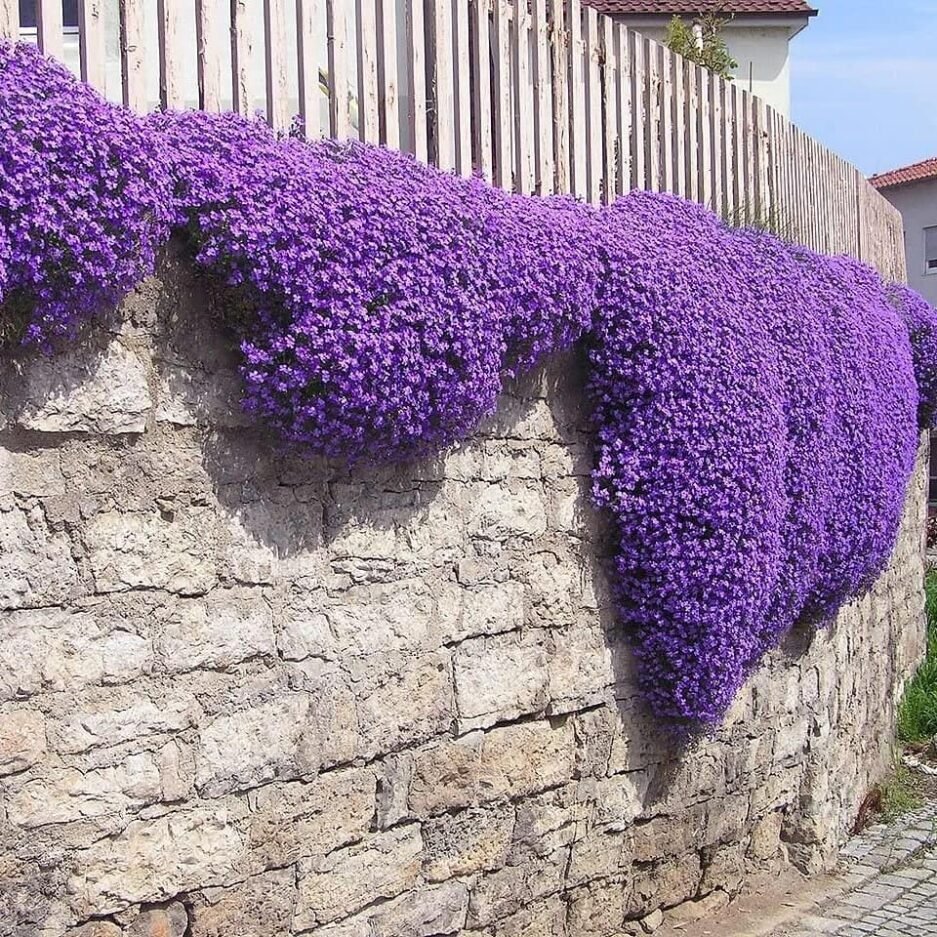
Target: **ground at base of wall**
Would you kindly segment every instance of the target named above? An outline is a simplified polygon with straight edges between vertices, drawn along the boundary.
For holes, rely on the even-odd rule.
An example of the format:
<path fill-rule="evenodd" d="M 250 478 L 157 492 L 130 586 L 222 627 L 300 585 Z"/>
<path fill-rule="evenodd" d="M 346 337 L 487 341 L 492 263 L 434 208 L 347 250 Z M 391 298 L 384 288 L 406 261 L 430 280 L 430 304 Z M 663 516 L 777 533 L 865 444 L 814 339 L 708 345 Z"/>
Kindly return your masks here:
<path fill-rule="evenodd" d="M 832 937 L 930 937 L 937 934 L 937 798 L 890 824 L 879 824 L 869 828 L 843 848 L 838 872 L 809 878 L 791 871 L 772 879 L 753 880 L 740 899 L 722 914 L 687 925 L 679 921 L 668 922 L 655 932 L 655 937 Z"/>

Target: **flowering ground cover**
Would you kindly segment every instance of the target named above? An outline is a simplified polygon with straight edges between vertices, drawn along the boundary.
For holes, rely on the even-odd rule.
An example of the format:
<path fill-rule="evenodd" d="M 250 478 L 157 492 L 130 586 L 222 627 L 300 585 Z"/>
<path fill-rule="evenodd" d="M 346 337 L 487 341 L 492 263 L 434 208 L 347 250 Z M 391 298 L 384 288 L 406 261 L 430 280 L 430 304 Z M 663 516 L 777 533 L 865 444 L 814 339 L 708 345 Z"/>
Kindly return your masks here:
<path fill-rule="evenodd" d="M 875 579 L 893 548 L 920 427 L 930 425 L 937 410 L 937 313 L 910 289 L 884 284 L 873 270 L 847 258 L 827 258 L 762 232 L 731 229 L 703 208 L 670 196 L 634 193 L 601 210 L 564 198 L 521 197 L 423 166 L 408 157 L 365 145 L 278 139 L 263 124 L 233 115 L 163 114 L 140 119 L 109 105 L 31 49 L 0 44 L 0 317 L 7 339 L 52 348 L 151 271 L 156 252 L 170 235 L 184 237 L 193 263 L 221 289 L 235 291 L 247 312 L 238 317 L 245 407 L 289 445 L 316 457 L 404 461 L 424 456 L 467 436 L 496 405 L 504 380 L 581 341 L 588 351 L 595 437 L 594 502 L 614 517 L 617 547 L 612 574 L 621 625 L 633 638 L 647 698 L 657 713 L 685 723 L 717 723 L 753 666 L 797 622 L 822 623 Z"/>

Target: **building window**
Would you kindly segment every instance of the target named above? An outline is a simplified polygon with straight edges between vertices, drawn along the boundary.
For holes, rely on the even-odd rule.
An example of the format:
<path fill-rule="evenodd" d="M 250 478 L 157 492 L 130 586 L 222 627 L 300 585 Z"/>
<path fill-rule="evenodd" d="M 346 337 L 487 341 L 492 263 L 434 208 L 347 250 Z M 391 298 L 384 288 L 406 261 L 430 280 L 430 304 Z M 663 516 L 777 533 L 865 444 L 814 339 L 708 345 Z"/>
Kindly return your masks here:
<path fill-rule="evenodd" d="M 35 29 L 37 25 L 36 0 L 19 0 L 20 29 Z M 79 25 L 78 0 L 60 0 L 63 10 L 63 26 L 68 29 L 77 29 Z"/>
<path fill-rule="evenodd" d="M 925 240 L 924 249 L 924 274 L 927 275 L 937 274 L 937 226 L 933 226 L 924 228 L 924 236 Z"/>

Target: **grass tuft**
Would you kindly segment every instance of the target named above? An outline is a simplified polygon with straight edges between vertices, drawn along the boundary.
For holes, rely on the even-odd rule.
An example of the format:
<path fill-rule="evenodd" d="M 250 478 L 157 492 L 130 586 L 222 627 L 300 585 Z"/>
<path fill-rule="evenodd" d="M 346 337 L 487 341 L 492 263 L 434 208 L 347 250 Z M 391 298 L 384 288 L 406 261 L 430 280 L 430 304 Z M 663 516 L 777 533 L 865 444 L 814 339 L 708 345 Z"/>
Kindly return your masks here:
<path fill-rule="evenodd" d="M 925 661 L 907 688 L 898 712 L 898 735 L 901 741 L 910 744 L 924 743 L 937 736 L 937 571 L 930 571 L 925 581 L 926 609 L 928 627 L 927 654 Z"/>

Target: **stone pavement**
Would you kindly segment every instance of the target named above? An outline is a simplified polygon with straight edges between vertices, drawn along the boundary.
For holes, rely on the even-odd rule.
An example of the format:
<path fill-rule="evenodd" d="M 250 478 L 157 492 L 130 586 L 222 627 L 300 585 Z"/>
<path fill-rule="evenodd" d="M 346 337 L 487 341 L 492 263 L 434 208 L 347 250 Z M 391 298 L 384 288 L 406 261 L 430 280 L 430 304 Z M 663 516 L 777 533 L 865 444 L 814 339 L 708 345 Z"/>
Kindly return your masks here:
<path fill-rule="evenodd" d="M 845 876 L 845 890 L 836 897 L 820 903 L 813 912 L 775 932 L 771 937 L 815 937 L 819 935 L 842 937 L 937 937 L 937 803 L 933 803 L 889 826 L 881 825 L 872 827 L 844 848 L 842 858 L 848 864 Z"/>

